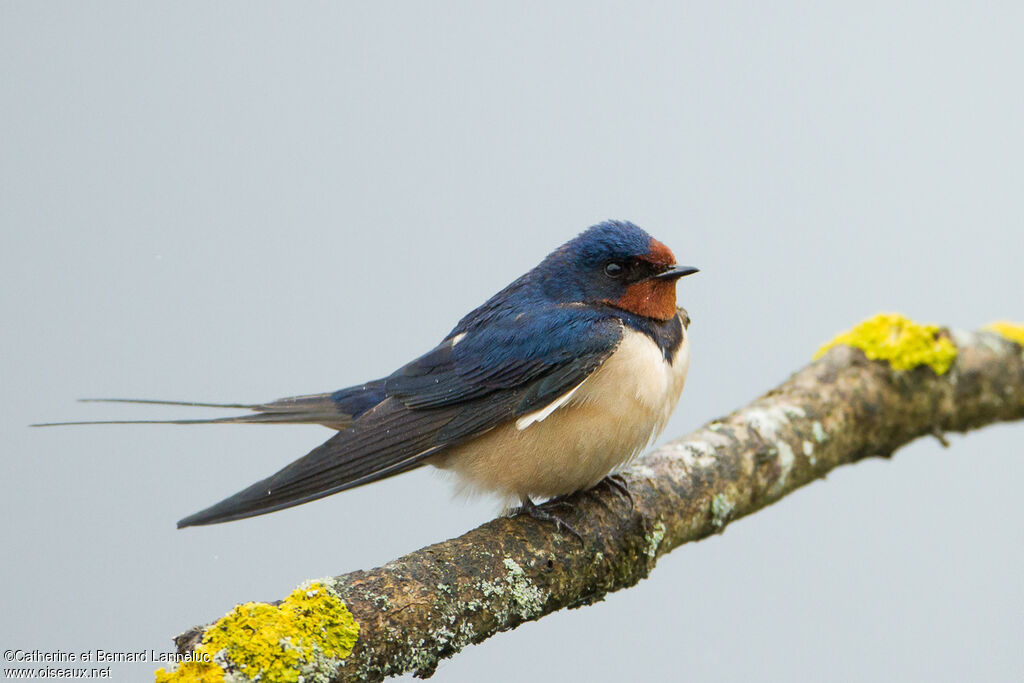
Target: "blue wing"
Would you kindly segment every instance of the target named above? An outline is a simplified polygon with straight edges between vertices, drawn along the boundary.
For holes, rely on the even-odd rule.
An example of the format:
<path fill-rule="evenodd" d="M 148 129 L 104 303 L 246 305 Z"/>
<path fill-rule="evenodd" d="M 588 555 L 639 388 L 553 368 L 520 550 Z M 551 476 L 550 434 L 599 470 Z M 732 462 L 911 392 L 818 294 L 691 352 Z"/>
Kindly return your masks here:
<path fill-rule="evenodd" d="M 418 467 L 424 460 L 450 446 L 464 442 L 504 422 L 543 407 L 582 382 L 609 357 L 622 339 L 622 327 L 613 317 L 581 308 L 554 306 L 489 318 L 481 324 L 461 324 L 436 348 L 383 379 L 336 392 L 331 396 L 343 414 L 352 415 L 353 423 L 313 451 L 264 480 L 207 509 L 179 521 L 179 527 L 216 523 L 249 517 L 297 505 Z"/>

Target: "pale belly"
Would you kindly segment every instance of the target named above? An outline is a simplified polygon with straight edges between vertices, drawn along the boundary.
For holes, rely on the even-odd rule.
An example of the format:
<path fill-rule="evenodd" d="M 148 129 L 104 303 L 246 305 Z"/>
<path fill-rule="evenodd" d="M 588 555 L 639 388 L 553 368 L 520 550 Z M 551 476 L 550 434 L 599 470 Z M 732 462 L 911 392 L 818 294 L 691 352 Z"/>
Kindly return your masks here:
<path fill-rule="evenodd" d="M 683 387 L 689 364 L 689 344 L 686 335 L 671 365 L 666 362 L 659 348 L 649 337 L 626 327 L 622 342 L 611 357 L 553 411 L 541 410 L 529 417 L 501 425 L 471 441 L 452 448 L 428 461 L 436 466 L 456 473 L 464 487 L 472 491 L 491 492 L 507 498 L 540 497 L 545 498 L 590 488 L 619 466 L 633 458 L 660 434 L 676 405 Z"/>

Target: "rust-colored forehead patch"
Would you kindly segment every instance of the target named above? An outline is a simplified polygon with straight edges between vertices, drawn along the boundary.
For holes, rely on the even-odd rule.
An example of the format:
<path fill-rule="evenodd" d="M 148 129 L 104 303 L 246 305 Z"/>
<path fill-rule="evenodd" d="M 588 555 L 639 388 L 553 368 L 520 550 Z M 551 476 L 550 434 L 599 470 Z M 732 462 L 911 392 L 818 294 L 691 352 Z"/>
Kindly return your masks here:
<path fill-rule="evenodd" d="M 645 258 L 652 263 L 661 266 L 669 266 L 675 264 L 676 260 L 672 251 L 664 244 L 656 239 L 651 238 L 648 248 L 648 253 Z"/>

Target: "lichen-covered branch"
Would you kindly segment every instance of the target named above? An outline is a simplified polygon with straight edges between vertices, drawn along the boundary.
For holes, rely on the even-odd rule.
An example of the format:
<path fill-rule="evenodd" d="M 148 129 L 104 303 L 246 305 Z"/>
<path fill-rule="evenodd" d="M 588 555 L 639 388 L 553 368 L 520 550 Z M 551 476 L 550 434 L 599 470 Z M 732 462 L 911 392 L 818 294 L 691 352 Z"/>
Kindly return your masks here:
<path fill-rule="evenodd" d="M 681 545 L 722 531 L 729 523 L 764 507 L 835 468 L 871 456 L 887 456 L 919 436 L 966 431 L 999 421 L 1024 419 L 1024 328 L 1003 323 L 988 331 L 951 333 L 894 316 L 878 316 L 843 336 L 816 361 L 750 404 L 648 454 L 623 473 L 635 505 L 608 486 L 573 495 L 574 510 L 558 509 L 587 541 L 583 542 L 529 517 L 498 518 L 460 537 L 418 550 L 376 569 L 354 572 L 305 587 L 310 610 L 332 615 L 319 629 L 301 618 L 302 632 L 278 631 L 280 655 L 299 649 L 291 668 L 260 680 L 337 680 L 375 680 L 409 671 L 428 677 L 441 660 L 472 644 L 560 609 L 594 603 L 608 593 L 634 585 L 653 569 L 659 557 Z M 243 662 L 254 661 L 250 638 L 226 639 L 223 621 L 178 636 L 179 651 L 212 660 L 181 664 L 174 674 L 161 673 L 165 680 L 247 680 L 260 672 Z M 352 615 L 357 629 L 337 609 Z"/>

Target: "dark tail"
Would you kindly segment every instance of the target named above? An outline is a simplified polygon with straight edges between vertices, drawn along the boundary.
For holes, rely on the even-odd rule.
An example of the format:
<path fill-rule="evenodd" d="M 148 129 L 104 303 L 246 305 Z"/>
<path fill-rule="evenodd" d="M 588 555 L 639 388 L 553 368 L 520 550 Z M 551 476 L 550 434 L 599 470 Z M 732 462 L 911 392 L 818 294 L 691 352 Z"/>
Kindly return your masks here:
<path fill-rule="evenodd" d="M 286 398 L 266 403 L 252 404 L 230 403 L 216 403 L 115 398 L 95 398 L 79 399 L 82 402 L 125 403 L 135 404 L 244 409 L 255 412 L 253 414 L 204 419 L 140 420 L 111 420 L 52 422 L 29 425 L 35 427 L 111 424 L 172 424 L 183 425 L 208 424 L 320 424 L 339 430 L 351 425 L 351 416 L 345 414 L 331 398 L 331 393 Z"/>

